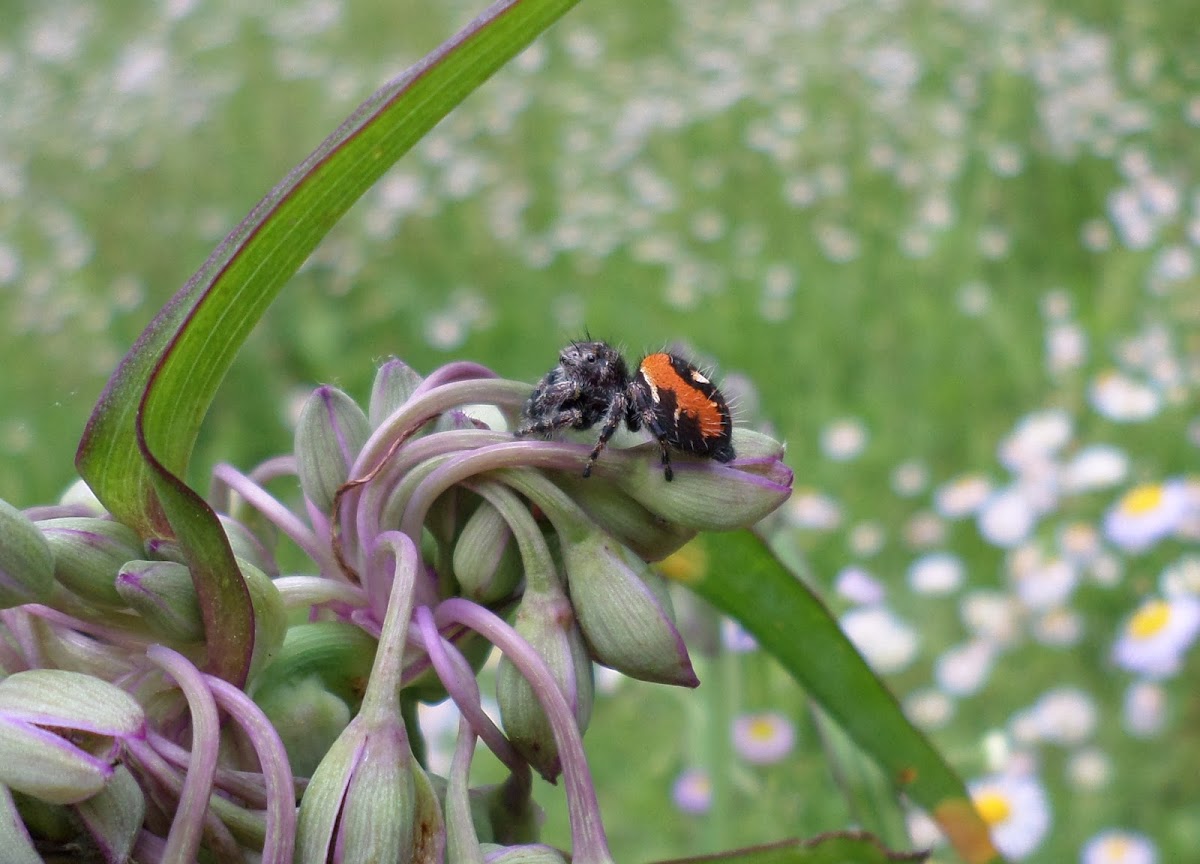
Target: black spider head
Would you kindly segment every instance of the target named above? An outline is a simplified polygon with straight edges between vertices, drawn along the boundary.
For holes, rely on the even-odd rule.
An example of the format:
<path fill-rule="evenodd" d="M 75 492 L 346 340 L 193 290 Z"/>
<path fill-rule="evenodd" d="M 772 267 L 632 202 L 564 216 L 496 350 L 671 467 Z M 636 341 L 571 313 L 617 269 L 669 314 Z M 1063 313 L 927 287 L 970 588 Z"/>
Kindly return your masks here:
<path fill-rule="evenodd" d="M 560 352 L 559 362 L 563 375 L 578 384 L 582 392 L 599 396 L 603 394 L 603 401 L 608 402 L 614 392 L 624 390 L 628 385 L 629 377 L 625 361 L 618 351 L 604 341 L 571 342 Z"/>
<path fill-rule="evenodd" d="M 624 360 L 616 350 L 603 341 L 570 342 L 559 354 L 559 363 L 540 380 L 525 404 L 517 435 L 537 434 L 547 436 L 564 428 L 585 429 L 625 412 L 629 376 Z"/>

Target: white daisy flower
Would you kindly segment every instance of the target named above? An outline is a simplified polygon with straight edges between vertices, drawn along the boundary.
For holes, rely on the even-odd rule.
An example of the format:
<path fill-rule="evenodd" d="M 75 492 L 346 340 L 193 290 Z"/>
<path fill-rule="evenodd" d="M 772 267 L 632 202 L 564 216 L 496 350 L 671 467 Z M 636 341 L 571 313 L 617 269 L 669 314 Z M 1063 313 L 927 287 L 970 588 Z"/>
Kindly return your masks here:
<path fill-rule="evenodd" d="M 924 811 L 913 809 L 906 814 L 907 829 L 912 847 L 920 849 L 929 849 L 944 842 L 944 835 L 936 822 Z"/>
<path fill-rule="evenodd" d="M 978 590 L 970 593 L 961 600 L 960 615 L 965 626 L 977 639 L 999 646 L 1007 646 L 1014 643 L 1019 633 L 1018 622 L 1020 606 L 1009 593 L 998 591 Z"/>
<path fill-rule="evenodd" d="M 1061 552 L 1067 559 L 1077 564 L 1086 564 L 1095 560 L 1102 550 L 1099 532 L 1090 522 L 1076 521 L 1063 526 L 1058 533 L 1058 545 Z"/>
<path fill-rule="evenodd" d="M 848 544 L 852 552 L 858 557 L 870 557 L 876 554 L 882 549 L 886 539 L 886 533 L 882 525 L 875 521 L 864 521 L 852 527 L 848 539 Z"/>
<path fill-rule="evenodd" d="M 1108 785 L 1112 775 L 1111 761 L 1105 753 L 1097 748 L 1084 748 L 1071 755 L 1066 767 L 1067 779 L 1075 788 L 1092 791 L 1101 789 Z"/>
<path fill-rule="evenodd" d="M 1138 738 L 1150 738 L 1162 731 L 1166 720 L 1166 691 L 1162 685 L 1152 681 L 1138 681 L 1130 685 L 1125 694 L 1123 702 L 1123 720 L 1125 727 L 1130 734 Z"/>
<path fill-rule="evenodd" d="M 998 492 L 987 499 L 978 512 L 977 521 L 978 530 L 983 538 L 994 545 L 1003 548 L 1010 548 L 1019 544 L 1028 538 L 1036 523 L 1036 512 L 1024 495 L 1010 488 Z"/>
<path fill-rule="evenodd" d="M 1111 487 L 1125 481 L 1130 469 L 1129 456 L 1122 450 L 1112 445 L 1094 444 L 1083 448 L 1074 454 L 1063 468 L 1061 480 L 1066 491 L 1072 493 L 1079 493 Z"/>
<path fill-rule="evenodd" d="M 733 743 L 735 751 L 747 762 L 757 765 L 767 765 L 779 762 L 792 752 L 795 741 L 795 730 L 791 721 L 780 712 L 769 711 L 741 715 L 735 718 L 733 724 Z"/>
<path fill-rule="evenodd" d="M 1157 864 L 1158 858 L 1157 848 L 1149 838 L 1142 834 L 1123 830 L 1111 829 L 1098 833 L 1085 844 L 1081 852 L 1080 864 Z"/>
<path fill-rule="evenodd" d="M 704 814 L 711 808 L 713 792 L 711 779 L 707 771 L 700 769 L 687 769 L 678 776 L 672 788 L 672 799 L 678 809 L 684 813 L 694 815 Z"/>
<path fill-rule="evenodd" d="M 1000 462 L 1012 471 L 1020 471 L 1022 467 L 1051 460 L 1070 440 L 1073 433 L 1071 416 L 1063 409 L 1050 409 L 1029 414 L 1022 418 L 1012 432 L 998 445 Z"/>
<path fill-rule="evenodd" d="M 1013 741 L 1022 746 L 1028 746 L 1039 742 L 1042 734 L 1041 722 L 1035 706 L 1016 712 L 1009 720 L 1008 729 Z"/>
<path fill-rule="evenodd" d="M 1049 610 L 1032 620 L 1031 630 L 1034 640 L 1041 644 L 1053 647 L 1069 647 L 1077 645 L 1083 634 L 1083 623 L 1081 613 L 1070 607 L 1064 606 Z"/>
<path fill-rule="evenodd" d="M 968 787 L 975 807 L 990 829 L 993 841 L 1001 854 L 1013 860 L 1021 860 L 1028 857 L 1039 847 L 1050 827 L 1051 817 L 1047 796 L 1041 784 L 1034 777 L 1009 774 L 999 774 L 972 782 Z"/>
<path fill-rule="evenodd" d="M 1155 389 L 1116 370 L 1108 370 L 1097 375 L 1092 381 L 1089 394 L 1094 409 L 1104 418 L 1118 422 L 1137 422 L 1147 420 L 1157 415 L 1162 405 L 1162 398 Z"/>
<path fill-rule="evenodd" d="M 928 483 L 929 475 L 928 469 L 923 463 L 916 461 L 908 461 L 897 466 L 891 476 L 891 485 L 894 492 L 903 497 L 912 497 L 923 491 Z"/>
<path fill-rule="evenodd" d="M 861 420 L 854 418 L 845 418 L 830 423 L 821 433 L 821 448 L 826 457 L 834 461 L 841 462 L 849 461 L 861 455 L 866 446 L 868 438 L 866 428 Z"/>
<path fill-rule="evenodd" d="M 1088 569 L 1091 580 L 1102 587 L 1111 588 L 1120 583 L 1123 578 L 1125 565 L 1124 558 L 1114 553 L 1106 552 L 1099 555 L 1089 565 Z"/>
<path fill-rule="evenodd" d="M 832 531 L 840 525 L 842 520 L 842 510 L 838 502 L 829 496 L 812 489 L 796 489 L 785 507 L 785 513 L 789 522 L 798 528 L 823 531 Z"/>
<path fill-rule="evenodd" d="M 737 621 L 728 617 L 722 617 L 720 624 L 720 634 L 723 647 L 731 653 L 748 653 L 757 650 L 758 644 L 754 636 L 750 633 Z"/>
<path fill-rule="evenodd" d="M 1098 713 L 1095 701 L 1089 694 L 1077 688 L 1069 687 L 1059 687 L 1044 693 L 1033 706 L 1037 719 L 1040 740 L 1071 747 L 1077 746 L 1087 741 L 1095 731 Z"/>
<path fill-rule="evenodd" d="M 947 552 L 935 552 L 923 556 L 915 560 L 908 569 L 907 577 L 911 589 L 918 594 L 938 596 L 952 593 L 960 588 L 964 579 L 965 567 L 959 557 Z"/>
<path fill-rule="evenodd" d="M 1054 376 L 1060 376 L 1067 372 L 1078 369 L 1087 358 L 1088 344 L 1086 331 L 1078 323 L 1070 321 L 1054 322 L 1046 329 L 1044 338 L 1045 364 L 1048 372 Z"/>
<path fill-rule="evenodd" d="M 835 581 L 835 590 L 840 596 L 857 605 L 874 605 L 882 602 L 885 596 L 885 588 L 879 581 L 863 568 L 855 566 L 848 566 L 839 571 Z"/>
<path fill-rule="evenodd" d="M 954 696 L 969 696 L 979 691 L 985 684 L 993 667 L 996 654 L 995 648 L 990 644 L 981 640 L 974 640 L 946 650 L 937 660 L 935 666 L 935 679 L 943 691 Z"/>
<path fill-rule="evenodd" d="M 903 705 L 906 716 L 916 725 L 927 731 L 942 728 L 953 718 L 955 702 L 946 694 L 935 689 L 924 689 L 909 694 L 905 699 Z"/>
<path fill-rule="evenodd" d="M 917 632 L 885 606 L 875 605 L 851 610 L 839 619 L 842 629 L 874 670 L 882 674 L 889 674 L 901 671 L 915 659 L 920 644 Z"/>
<path fill-rule="evenodd" d="M 1113 661 L 1123 669 L 1153 679 L 1168 678 L 1178 672 L 1183 656 L 1200 634 L 1200 600 L 1188 594 L 1165 599 L 1153 598 L 1146 600 L 1125 623 L 1112 651 Z"/>
<path fill-rule="evenodd" d="M 1035 547 L 1025 547 L 1031 554 L 1014 554 L 1009 558 L 1008 574 L 1016 595 L 1025 607 L 1032 610 L 1042 611 L 1060 607 L 1071 595 L 1078 582 L 1078 576 L 1074 567 L 1063 558 L 1045 556 Z"/>
<path fill-rule="evenodd" d="M 1040 305 L 1043 316 L 1049 321 L 1059 321 L 1066 320 L 1072 313 L 1072 305 L 1070 296 L 1064 289 L 1056 288 L 1045 293 L 1041 298 Z"/>
<path fill-rule="evenodd" d="M 934 497 L 935 510 L 946 519 L 960 519 L 975 514 L 984 503 L 991 496 L 993 487 L 989 479 L 979 474 L 964 474 L 937 488 Z"/>
<path fill-rule="evenodd" d="M 1191 501 L 1185 484 L 1177 480 L 1169 480 L 1162 483 L 1148 483 L 1137 486 L 1125 493 L 1106 513 L 1103 524 L 1105 536 L 1116 546 L 1127 552 L 1142 552 L 1173 533 L 1189 513 Z"/>
<path fill-rule="evenodd" d="M 1192 477 L 1181 481 L 1188 501 L 1185 514 L 1176 527 L 1175 532 L 1176 537 L 1184 541 L 1200 541 L 1200 477 Z"/>
<path fill-rule="evenodd" d="M 909 547 L 913 549 L 921 549 L 935 547 L 944 543 L 947 535 L 947 527 L 945 521 L 935 513 L 928 511 L 919 511 L 912 515 L 905 525 L 903 530 L 905 539 Z"/>
<path fill-rule="evenodd" d="M 1187 555 L 1164 569 L 1159 579 L 1159 585 L 1164 595 L 1168 597 L 1180 595 L 1200 595 L 1200 555 Z"/>
<path fill-rule="evenodd" d="M 1059 466 L 1049 459 L 1033 462 L 1022 467 L 1015 477 L 1011 489 L 1022 496 L 1037 516 L 1045 515 L 1056 510 L 1062 495 Z"/>

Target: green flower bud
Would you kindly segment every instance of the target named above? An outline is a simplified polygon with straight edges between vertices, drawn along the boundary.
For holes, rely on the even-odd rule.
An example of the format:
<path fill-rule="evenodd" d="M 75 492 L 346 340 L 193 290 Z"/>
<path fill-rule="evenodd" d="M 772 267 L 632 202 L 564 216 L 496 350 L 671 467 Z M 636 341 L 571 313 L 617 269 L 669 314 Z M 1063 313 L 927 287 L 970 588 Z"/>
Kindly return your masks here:
<path fill-rule="evenodd" d="M 366 727 L 359 717 L 349 724 L 326 754 L 311 777 L 302 798 L 298 816 L 294 860 L 300 864 L 326 864 L 333 850 L 338 819 L 342 809 L 346 789 L 358 765 L 366 736 Z"/>
<path fill-rule="evenodd" d="M 614 484 L 607 482 L 597 482 L 577 476 L 576 471 L 556 479 L 557 484 L 573 498 L 597 524 L 644 560 L 653 561 L 661 560 L 676 551 L 696 535 L 697 530 L 666 519 L 647 509 Z"/>
<path fill-rule="evenodd" d="M 110 861 L 132 861 L 132 850 L 142 826 L 146 807 L 145 796 L 139 784 L 123 765 L 117 765 L 111 779 L 98 794 L 78 804 L 75 811 L 89 832 L 104 849 Z"/>
<path fill-rule="evenodd" d="M 271 690 L 268 698 L 257 701 L 277 731 L 288 755 L 289 763 L 296 776 L 311 776 L 332 745 L 351 720 L 350 706 L 338 696 L 326 689 L 319 677 L 314 675 L 294 682 L 287 682 Z"/>
<path fill-rule="evenodd" d="M 324 386 L 317 389 L 305 404 L 296 429 L 294 446 L 299 477 L 304 494 L 320 511 L 331 512 L 336 491 L 349 479 L 349 469 L 371 433 L 366 415 L 350 397 L 336 388 Z"/>
<path fill-rule="evenodd" d="M 118 522 L 92 517 L 62 517 L 37 523 L 54 556 L 55 564 L 54 576 L 59 582 L 80 597 L 100 607 L 114 609 L 124 607 L 125 602 L 114 587 L 117 574 L 126 561 L 144 558 L 142 541 L 133 530 Z"/>
<path fill-rule="evenodd" d="M 453 570 L 463 596 L 485 605 L 509 597 L 518 584 L 523 572 L 521 559 L 507 522 L 493 505 L 483 500 L 466 521 L 455 543 L 452 562 Z"/>
<path fill-rule="evenodd" d="M 615 481 L 620 488 L 654 514 L 681 526 L 698 530 L 730 530 L 751 526 L 775 510 L 791 495 L 792 471 L 781 461 L 784 446 L 763 435 L 746 430 L 735 430 L 734 445 L 739 455 L 736 463 L 728 465 L 714 463 L 706 470 L 677 472 L 673 481 L 666 481 L 657 460 L 631 460 L 628 470 L 616 475 Z"/>
<path fill-rule="evenodd" d="M 321 681 L 322 688 L 334 694 L 350 707 L 352 712 L 357 712 L 376 652 L 376 641 L 359 627 L 343 621 L 324 621 L 298 624 L 287 629 L 284 641 L 273 662 L 252 680 L 249 694 L 270 717 L 276 690 L 314 676 Z"/>
<path fill-rule="evenodd" d="M 434 860 L 442 826 L 440 810 L 430 782 L 412 756 L 404 726 L 398 718 L 372 723 L 360 715 L 352 721 L 314 772 L 302 800 L 299 812 L 295 860 L 301 864 L 324 864 L 336 848 L 341 862 L 400 862 Z"/>
<path fill-rule="evenodd" d="M 168 644 L 197 643 L 204 641 L 204 630 L 201 612 L 189 569 L 182 564 L 171 561 L 133 560 L 123 565 L 116 578 L 116 590 L 127 605 L 139 613 L 151 632 Z"/>
<path fill-rule="evenodd" d="M 338 831 L 337 847 L 342 862 L 401 862 L 413 860 L 416 799 L 415 772 L 421 770 L 412 758 L 403 725 L 398 720 L 368 727 L 355 768 L 346 791 Z"/>
<path fill-rule="evenodd" d="M 518 608 L 514 628 L 544 659 L 557 685 L 571 707 L 581 734 L 585 731 L 590 719 L 594 698 L 594 683 L 592 663 L 569 602 L 560 590 L 527 591 Z M 546 779 L 556 778 L 562 769 L 551 727 L 534 688 L 507 658 L 502 657 L 497 673 L 496 693 L 506 734 L 517 750 Z"/>
<path fill-rule="evenodd" d="M 97 795 L 113 775 L 112 761 L 119 750 L 115 739 L 144 733 L 145 720 L 141 707 L 131 696 L 111 684 L 91 676 L 60 670 L 41 669 L 17 673 L 0 682 L 0 783 L 51 804 L 73 804 Z"/>
<path fill-rule="evenodd" d="M 510 775 L 503 783 L 472 789 L 470 795 L 476 828 L 481 842 L 496 842 L 510 845 L 534 843 L 540 838 L 541 827 L 545 820 L 545 813 L 533 798 L 532 786 Z"/>
<path fill-rule="evenodd" d="M 201 610 L 190 571 L 185 565 L 172 561 L 133 560 L 122 566 L 115 581 L 115 588 L 124 603 L 138 611 L 151 632 L 169 644 L 177 645 L 204 641 L 205 635 Z M 248 561 L 236 559 L 250 595 L 255 623 L 254 651 L 251 664 L 251 676 L 268 664 L 281 648 L 287 628 L 286 610 L 281 595 L 269 577 Z"/>
<path fill-rule="evenodd" d="M 287 613 L 282 596 L 272 581 L 262 570 L 245 560 L 237 559 L 238 566 L 245 580 L 252 604 L 255 624 L 254 646 L 249 673 L 251 679 L 269 665 L 279 653 L 284 642 L 288 628 Z"/>
<path fill-rule="evenodd" d="M 376 428 L 407 401 L 423 380 L 418 373 L 402 361 L 393 357 L 380 366 L 375 377 L 369 401 L 368 417 L 370 428 Z"/>
<path fill-rule="evenodd" d="M 605 533 L 597 530 L 563 545 L 563 558 L 572 605 L 594 660 L 634 678 L 691 687 L 699 684 L 682 638 L 674 623 L 673 609 L 662 577 L 652 572 L 644 561 Z"/>
<path fill-rule="evenodd" d="M 0 608 L 9 608 L 28 603 L 44 602 L 51 595 L 54 585 L 53 581 L 54 563 L 52 552 L 42 533 L 22 512 L 0 499 Z"/>
<path fill-rule="evenodd" d="M 0 806 L 5 807 L 5 826 L 11 825 L 18 830 L 7 829 L 0 837 L 0 846 L 4 851 L 4 861 L 9 864 L 45 864 L 46 860 L 37 850 L 41 847 L 43 854 L 47 848 L 69 848 L 68 844 L 77 843 L 79 838 L 79 825 L 73 814 L 71 805 L 51 804 L 18 792 L 13 792 L 10 796 L 0 797 Z M 16 807 L 15 812 L 8 809 L 13 803 Z M 17 828 L 23 824 L 24 831 Z"/>
<path fill-rule="evenodd" d="M 288 629 L 282 646 L 273 662 L 251 681 L 250 694 L 279 732 L 294 771 L 299 776 L 310 776 L 361 705 L 364 684 L 369 676 L 376 649 L 376 641 L 358 627 L 343 621 L 324 621 L 296 625 Z"/>

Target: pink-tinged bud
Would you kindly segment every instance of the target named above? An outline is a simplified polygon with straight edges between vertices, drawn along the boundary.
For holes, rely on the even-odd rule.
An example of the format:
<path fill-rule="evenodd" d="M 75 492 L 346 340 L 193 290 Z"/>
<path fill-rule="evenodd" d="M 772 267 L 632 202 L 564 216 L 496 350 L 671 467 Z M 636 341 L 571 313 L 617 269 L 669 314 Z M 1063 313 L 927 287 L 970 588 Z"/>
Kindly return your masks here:
<path fill-rule="evenodd" d="M 340 817 L 336 847 L 343 862 L 409 861 L 413 859 L 416 793 L 415 771 L 421 770 L 412 759 L 403 725 L 398 721 L 375 725 L 367 731 L 358 762 L 348 784 Z"/>
<path fill-rule="evenodd" d="M 594 660 L 632 677 L 647 681 L 693 687 L 698 684 L 685 644 L 674 622 L 673 608 L 663 579 L 651 571 L 645 561 L 604 532 L 590 531 L 577 540 L 563 543 L 563 562 L 567 574 L 568 590 L 579 624 Z"/>
<path fill-rule="evenodd" d="M 84 825 L 101 854 L 104 861 L 123 862 L 132 860 L 132 851 L 145 817 L 146 803 L 143 791 L 128 769 L 121 765 L 117 765 L 111 778 L 98 794 L 76 805 L 75 812 Z"/>
<path fill-rule="evenodd" d="M 60 670 L 41 669 L 17 673 L 0 682 L 0 783 L 50 804 L 78 803 L 99 793 L 113 776 L 113 765 L 121 738 L 143 735 L 145 723 L 142 708 L 128 693 L 96 677 Z M 72 740 L 87 741 L 86 748 Z"/>
<path fill-rule="evenodd" d="M 574 499 L 597 524 L 646 561 L 661 560 L 676 551 L 696 535 L 696 529 L 673 522 L 652 512 L 614 484 L 580 477 L 572 473 L 556 479 L 556 483 Z"/>
<path fill-rule="evenodd" d="M 661 467 L 653 459 L 631 460 L 628 470 L 615 475 L 616 484 L 648 510 L 666 520 L 694 530 L 730 530 L 752 526 L 778 508 L 791 494 L 793 473 L 782 461 L 783 445 L 764 435 L 746 430 L 737 430 L 733 442 L 739 458 L 728 464 L 710 462 L 681 465 L 674 473 L 674 481 L 666 482 Z"/>
<path fill-rule="evenodd" d="M 408 401 L 423 379 L 418 373 L 398 358 L 391 358 L 378 368 L 370 395 L 368 413 L 369 424 L 372 429 L 376 428 L 388 417 Z"/>
<path fill-rule="evenodd" d="M 349 479 L 349 471 L 370 433 L 368 419 L 361 409 L 347 394 L 333 387 L 323 386 L 314 391 L 302 410 L 296 429 L 294 447 L 301 486 L 306 497 L 321 513 L 330 513 L 337 490 Z"/>
<path fill-rule="evenodd" d="M 127 561 L 145 558 L 142 541 L 133 530 L 122 524 L 111 520 L 91 517 L 62 517 L 37 523 L 54 556 L 55 564 L 55 579 L 83 599 L 100 607 L 114 609 L 124 607 L 125 602 L 116 590 L 115 581 L 119 570 Z"/>
<path fill-rule="evenodd" d="M 133 560 L 123 565 L 117 576 L 115 584 L 118 593 L 132 609 L 137 612 L 155 637 L 173 645 L 202 642 L 205 636 L 200 606 L 189 570 L 185 565 L 171 561 Z"/>
<path fill-rule="evenodd" d="M 6 502 L 0 500 L 0 608 L 8 608 L 29 603 L 44 602 L 52 593 L 54 562 L 52 552 L 41 532 L 26 516 Z"/>
<path fill-rule="evenodd" d="M 570 603 L 560 589 L 555 586 L 543 591 L 527 590 L 517 612 L 514 628 L 542 657 L 573 712 L 576 724 L 581 734 L 587 729 L 594 701 L 594 681 L 591 659 L 578 626 Z M 562 769 L 553 733 L 536 688 L 504 656 L 497 671 L 496 692 L 506 735 L 520 754 L 545 778 L 556 778 Z"/>
<path fill-rule="evenodd" d="M 483 500 L 466 522 L 455 541 L 452 563 L 454 575 L 459 584 L 461 595 L 485 605 L 499 601 L 510 596 L 523 575 L 522 561 L 507 522 L 492 504 Z"/>

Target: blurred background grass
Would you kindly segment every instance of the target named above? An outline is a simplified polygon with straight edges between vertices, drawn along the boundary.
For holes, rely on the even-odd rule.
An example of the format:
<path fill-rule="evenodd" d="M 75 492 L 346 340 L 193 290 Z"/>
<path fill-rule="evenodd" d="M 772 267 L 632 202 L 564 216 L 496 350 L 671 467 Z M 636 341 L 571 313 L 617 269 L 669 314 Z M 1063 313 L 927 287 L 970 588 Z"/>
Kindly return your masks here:
<path fill-rule="evenodd" d="M 936 544 L 913 542 L 907 527 L 935 510 L 933 492 L 970 473 L 1003 481 L 998 445 L 1030 412 L 1060 408 L 1071 423 L 1070 449 L 1107 442 L 1127 454 L 1130 480 L 1156 480 L 1192 469 L 1200 436 L 1194 393 L 1200 373 L 1200 294 L 1194 254 L 1200 239 L 1200 33 L 1193 3 L 787 0 L 585 3 L 442 124 L 349 214 L 287 288 L 241 354 L 211 412 L 193 463 L 197 482 L 218 458 L 245 466 L 288 447 L 296 401 L 314 382 L 333 382 L 364 399 L 377 362 L 394 353 L 424 372 L 451 358 L 477 359 L 509 377 L 533 380 L 551 365 L 560 344 L 587 331 L 639 352 L 682 341 L 740 395 L 741 422 L 769 426 L 787 440 L 798 487 L 819 491 L 841 514 L 830 531 L 794 529 L 790 538 L 826 589 L 846 567 L 868 567 L 920 633 L 920 652 L 892 681 L 901 695 L 927 688 L 942 651 L 965 637 L 959 594 L 933 600 L 904 588 L 907 566 L 932 544 L 963 561 L 969 587 L 1006 592 L 1005 552 L 966 522 L 947 521 Z M 148 320 L 254 203 L 368 94 L 480 11 L 477 2 L 375 2 L 8 2 L 0 44 L 0 390 L 0 495 L 21 507 L 52 499 L 72 480 L 74 444 L 108 374 Z M 1197 798 L 1195 696 L 1170 690 L 1170 739 L 1131 739 L 1119 722 L 1127 678 L 1115 678 L 1106 657 L 1116 626 L 1178 548 L 1130 563 L 1116 588 L 1076 593 L 1069 610 L 1088 624 L 1072 645 L 1053 649 L 1027 631 L 1006 646 L 994 677 L 935 733 L 964 774 L 995 770 L 980 743 L 1051 686 L 1082 688 L 1104 720 L 1083 745 L 1107 760 L 1108 778 L 1094 790 L 1073 787 L 1064 750 L 1037 751 L 1055 819 L 1034 861 L 1074 861 L 1085 838 L 1114 823 L 1151 834 L 1167 861 L 1186 861 L 1200 843 L 1192 802 Z M 599 705 L 589 742 L 620 861 L 836 828 L 850 818 L 822 789 L 826 771 L 806 727 L 793 765 L 736 771 L 737 813 L 720 836 L 672 808 L 670 785 L 695 743 L 677 730 L 704 725 L 701 697 L 799 714 L 803 702 L 762 658 L 746 658 L 729 676 L 739 692 L 700 697 L 637 689 Z M 1153 410 L 1131 422 L 1096 394 L 1113 371 L 1151 394 Z M 1043 536 L 1072 520 L 1095 520 L 1112 496 L 1098 495 L 1041 516 Z M 838 451 L 836 429 L 866 435 L 848 458 Z M 650 705 L 657 718 L 631 744 L 625 731 Z M 560 809 L 552 803 L 551 837 L 566 843 Z"/>

